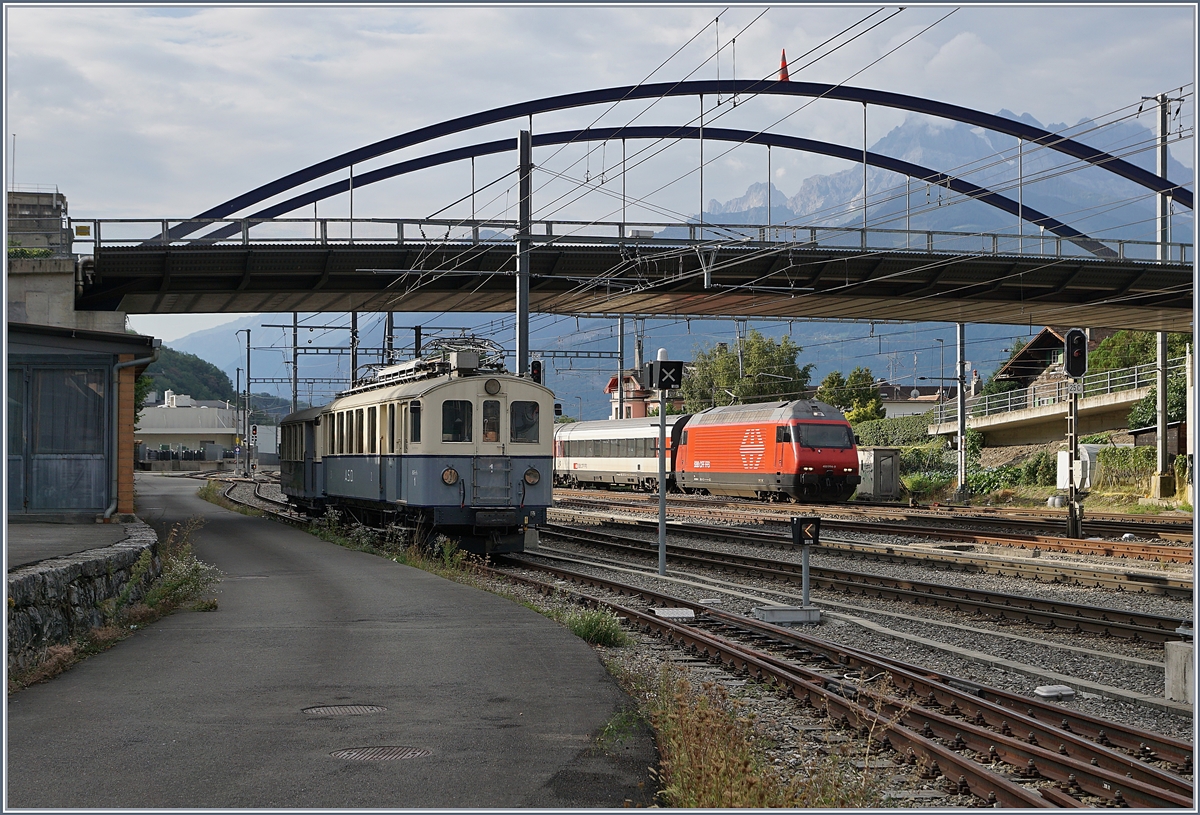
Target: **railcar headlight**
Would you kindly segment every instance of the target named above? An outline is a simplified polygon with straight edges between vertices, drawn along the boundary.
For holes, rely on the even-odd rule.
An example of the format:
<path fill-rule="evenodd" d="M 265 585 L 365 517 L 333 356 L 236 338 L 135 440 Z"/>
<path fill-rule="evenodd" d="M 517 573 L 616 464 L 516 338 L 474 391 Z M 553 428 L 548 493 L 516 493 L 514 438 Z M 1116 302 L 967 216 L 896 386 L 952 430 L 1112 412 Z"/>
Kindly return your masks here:
<path fill-rule="evenodd" d="M 459 479 L 459 473 L 452 467 L 447 467 L 443 472 L 441 478 L 446 485 L 453 485 L 457 483 Z"/>
<path fill-rule="evenodd" d="M 485 383 L 485 392 L 490 395 L 497 395 L 500 391 L 501 385 L 498 379 L 488 379 Z"/>
<path fill-rule="evenodd" d="M 540 480 L 540 472 L 536 469 L 531 467 L 524 472 L 524 481 L 530 485 L 536 485 Z"/>

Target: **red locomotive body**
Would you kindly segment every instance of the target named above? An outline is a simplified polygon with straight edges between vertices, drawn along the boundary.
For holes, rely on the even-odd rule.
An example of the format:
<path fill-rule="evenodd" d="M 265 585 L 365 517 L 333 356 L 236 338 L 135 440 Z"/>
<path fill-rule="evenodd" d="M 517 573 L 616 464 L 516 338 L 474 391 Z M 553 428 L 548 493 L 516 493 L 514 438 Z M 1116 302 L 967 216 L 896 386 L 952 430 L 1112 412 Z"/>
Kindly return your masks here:
<path fill-rule="evenodd" d="M 711 408 L 690 417 L 682 431 L 675 459 L 676 486 L 685 491 L 748 497 L 848 501 L 860 481 L 858 457 L 851 428 L 838 409 L 821 402 L 804 400 Z"/>

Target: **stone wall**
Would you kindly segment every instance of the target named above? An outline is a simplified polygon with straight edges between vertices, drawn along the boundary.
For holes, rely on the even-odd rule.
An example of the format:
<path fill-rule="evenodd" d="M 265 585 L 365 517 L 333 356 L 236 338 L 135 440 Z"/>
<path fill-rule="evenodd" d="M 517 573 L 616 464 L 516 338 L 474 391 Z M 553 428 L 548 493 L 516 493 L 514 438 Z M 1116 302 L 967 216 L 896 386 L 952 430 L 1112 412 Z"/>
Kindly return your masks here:
<path fill-rule="evenodd" d="M 8 574 L 7 626 L 8 640 L 7 664 L 10 671 L 30 667 L 50 645 L 63 644 L 105 623 L 102 607 L 104 601 L 117 597 L 129 582 L 132 569 L 143 551 L 149 549 L 152 554 L 152 566 L 130 593 L 130 602 L 140 599 L 145 589 L 161 572 L 162 565 L 158 553 L 158 539 L 152 528 L 140 521 L 124 524 L 128 538 L 114 545 L 47 560 L 15 569 Z"/>

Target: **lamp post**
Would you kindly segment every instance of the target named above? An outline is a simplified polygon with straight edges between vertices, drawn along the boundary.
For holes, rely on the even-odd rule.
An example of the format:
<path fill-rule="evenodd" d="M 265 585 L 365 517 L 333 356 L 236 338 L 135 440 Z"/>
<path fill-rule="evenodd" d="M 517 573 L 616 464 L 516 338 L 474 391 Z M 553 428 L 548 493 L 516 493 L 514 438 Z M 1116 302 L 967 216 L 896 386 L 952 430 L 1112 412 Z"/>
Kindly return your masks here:
<path fill-rule="evenodd" d="M 249 426 L 252 416 L 250 379 L 250 360 L 251 346 L 250 342 L 251 328 L 236 330 L 235 335 L 238 335 L 244 331 L 247 335 L 246 389 L 245 416 L 243 427 L 245 432 L 243 436 L 246 448 L 246 467 L 244 473 L 248 478 L 250 474 L 251 451 L 248 434 Z"/>
<path fill-rule="evenodd" d="M 965 497 L 966 471 L 965 442 L 965 409 L 960 408 L 960 414 L 958 418 L 956 437 L 958 452 L 958 469 L 960 485 L 959 490 L 960 498 Z M 965 377 L 960 371 L 960 375 L 956 377 L 918 377 L 918 381 L 926 381 L 935 380 L 940 382 L 949 381 L 956 382 L 961 395 L 965 382 Z M 963 405 L 961 397 L 958 404 Z"/>
<path fill-rule="evenodd" d="M 582 399 L 579 395 L 576 398 L 579 404 L 578 413 L 579 421 L 582 421 Z"/>

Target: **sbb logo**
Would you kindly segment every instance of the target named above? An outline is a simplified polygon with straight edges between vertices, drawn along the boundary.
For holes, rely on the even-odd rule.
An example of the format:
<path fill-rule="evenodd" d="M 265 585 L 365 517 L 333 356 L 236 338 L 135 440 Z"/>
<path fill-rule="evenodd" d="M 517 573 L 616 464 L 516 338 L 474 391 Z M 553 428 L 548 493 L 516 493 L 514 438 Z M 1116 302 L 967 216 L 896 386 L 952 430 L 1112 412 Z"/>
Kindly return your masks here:
<path fill-rule="evenodd" d="M 758 469 L 762 462 L 765 445 L 761 430 L 757 428 L 750 428 L 744 433 L 741 445 L 739 449 L 744 469 L 753 470 Z"/>

